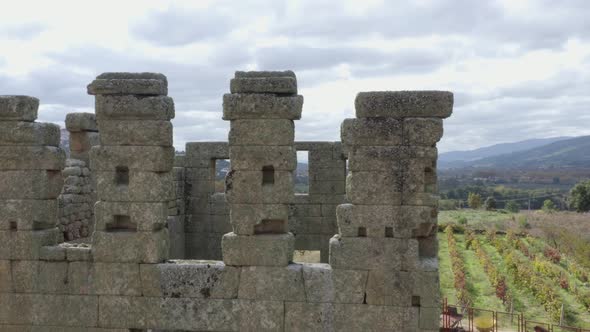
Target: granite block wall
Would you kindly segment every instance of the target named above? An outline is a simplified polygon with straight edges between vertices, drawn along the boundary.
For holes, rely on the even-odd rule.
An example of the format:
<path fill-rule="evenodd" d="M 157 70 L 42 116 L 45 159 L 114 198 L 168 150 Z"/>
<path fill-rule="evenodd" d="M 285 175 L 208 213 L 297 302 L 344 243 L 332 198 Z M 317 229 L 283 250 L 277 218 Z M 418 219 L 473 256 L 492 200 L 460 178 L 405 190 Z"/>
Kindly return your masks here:
<path fill-rule="evenodd" d="M 66 244 L 57 226 L 57 198 L 63 185 L 64 153 L 57 149 L 53 127 L 35 123 L 38 100 L 26 96 L 0 96 L 0 205 L 0 302 L 0 331 L 135 331 L 139 330 L 194 331 L 438 331 L 439 315 L 436 245 L 436 143 L 442 135 L 442 119 L 450 115 L 453 101 L 451 93 L 430 91 L 362 93 L 356 99 L 357 118 L 343 121 L 342 134 L 345 150 L 337 143 L 296 144 L 293 140 L 294 121 L 300 117 L 302 97 L 298 96 L 295 73 L 289 72 L 237 72 L 224 99 L 224 119 L 231 121 L 229 144 L 192 145 L 191 149 L 206 151 L 175 158 L 169 121 L 175 115 L 172 99 L 167 96 L 167 77 L 151 73 L 104 73 L 89 85 L 89 93 L 96 95 L 96 114 L 102 144 L 91 149 L 90 162 L 97 179 L 96 225 L 91 244 Z M 225 202 L 219 215 L 229 215 L 229 226 L 215 226 L 222 237 L 220 250 L 223 261 L 171 259 L 171 217 L 182 217 L 182 191 L 187 204 L 185 232 L 212 225 L 193 221 L 193 215 L 211 215 L 221 196 Z M 320 217 L 303 223 L 309 234 L 335 234 L 329 240 L 329 263 L 301 264 L 292 262 L 297 218 Z M 319 185 L 304 198 L 294 195 L 292 175 L 296 149 L 310 149 L 310 163 L 316 159 Z M 211 182 L 210 172 L 213 159 L 232 157 L 231 171 L 226 179 L 226 192 L 197 203 L 202 183 Z M 339 175 L 331 178 L 325 173 L 346 172 L 343 154 L 348 154 L 349 172 L 343 189 Z M 322 233 L 322 224 L 337 228 Z M 335 223 L 323 222 L 335 213 Z"/>

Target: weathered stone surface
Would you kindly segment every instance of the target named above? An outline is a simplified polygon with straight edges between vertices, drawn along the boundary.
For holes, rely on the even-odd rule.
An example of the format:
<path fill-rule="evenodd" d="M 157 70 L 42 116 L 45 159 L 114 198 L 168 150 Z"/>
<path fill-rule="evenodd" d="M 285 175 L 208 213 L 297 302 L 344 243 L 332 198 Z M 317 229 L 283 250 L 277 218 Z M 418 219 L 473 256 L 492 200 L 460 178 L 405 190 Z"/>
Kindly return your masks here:
<path fill-rule="evenodd" d="M 98 197 L 101 200 L 126 202 L 130 201 L 149 202 L 153 202 L 168 201 L 174 198 L 172 183 L 172 174 L 168 172 L 163 173 L 157 172 L 129 171 L 129 185 L 118 185 L 116 182 L 117 172 L 113 171 L 95 171 L 96 176 Z"/>
<path fill-rule="evenodd" d="M 37 115 L 39 104 L 39 99 L 30 96 L 8 95 L 0 95 L 0 121 L 29 121 L 31 122 L 37 119 Z"/>
<path fill-rule="evenodd" d="M 230 218 L 232 227 L 235 234 L 242 235 L 255 235 L 255 226 L 259 224 L 264 220 L 284 220 L 286 225 L 289 215 L 289 206 L 282 204 L 232 204 L 230 208 Z"/>
<path fill-rule="evenodd" d="M 0 260 L 0 293 L 8 293 L 13 292 L 12 279 L 11 261 L 7 260 Z"/>
<path fill-rule="evenodd" d="M 343 204 L 336 207 L 336 215 L 338 219 L 338 224 L 339 234 L 344 237 L 359 237 L 359 228 L 364 228 L 364 232 L 363 236 L 380 238 L 389 237 L 404 237 L 399 235 L 400 229 L 400 225 L 403 221 L 400 215 L 400 207 L 389 205 L 363 205 Z"/>
<path fill-rule="evenodd" d="M 231 233 L 223 235 L 222 242 L 223 260 L 226 265 L 247 266 L 287 266 L 293 259 L 294 242 L 294 237 L 292 233 L 282 234 L 270 234 L 250 236 L 242 236 Z"/>
<path fill-rule="evenodd" d="M 57 228 L 39 231 L 0 231 L 0 243 L 4 243 L 0 248 L 0 259 L 10 259 L 17 260 L 21 259 L 28 260 L 34 260 L 39 259 L 39 252 L 41 247 L 48 245 L 54 245 L 63 240 L 63 236 Z"/>
<path fill-rule="evenodd" d="M 11 226 L 10 222 L 16 222 L 17 230 L 27 230 L 51 228 L 57 226 L 57 201 L 52 199 L 50 200 L 0 200 L 0 230 L 9 230 Z"/>
<path fill-rule="evenodd" d="M 67 271 L 68 265 L 66 261 L 58 262 L 41 262 L 33 260 L 12 261 L 13 283 L 14 291 L 18 293 L 40 293 L 63 294 L 67 293 Z"/>
<path fill-rule="evenodd" d="M 287 96 L 281 97 L 271 94 L 225 94 L 223 97 L 223 120 L 251 119 L 284 119 L 297 120 L 301 118 L 302 108 L 304 97 L 299 95 L 295 96 Z"/>
<path fill-rule="evenodd" d="M 233 146 L 242 145 L 255 145 L 278 146 L 286 145 L 291 146 L 294 142 L 294 124 L 292 120 L 282 119 L 241 119 L 231 121 L 229 135 L 229 144 Z"/>
<path fill-rule="evenodd" d="M 65 261 L 66 259 L 66 251 L 65 247 L 61 246 L 57 245 L 59 246 L 45 246 L 40 248 L 39 257 L 39 259 L 47 261 Z"/>
<path fill-rule="evenodd" d="M 59 146 L 60 140 L 60 128 L 58 125 L 51 123 L 41 123 L 18 121 L 9 121 L 3 122 L 0 114 L 0 146 L 8 145 L 9 146 L 21 145 L 30 146 Z"/>
<path fill-rule="evenodd" d="M 232 171 L 226 175 L 226 198 L 229 203 L 267 204 L 288 203 L 292 202 L 294 196 L 293 177 L 291 171 L 274 171 L 274 184 L 263 184 L 263 171 Z"/>
<path fill-rule="evenodd" d="M 141 264 L 141 278 L 143 295 L 157 297 L 175 297 L 180 296 L 189 298 L 216 299 L 228 299 L 237 298 L 240 275 L 240 269 L 232 266 L 226 266 L 223 262 L 215 261 L 201 261 L 184 260 L 180 261 L 173 261 L 163 264 Z"/>
<path fill-rule="evenodd" d="M 389 117 L 395 118 L 418 117 L 434 117 L 445 118 L 450 116 L 452 112 L 453 102 L 453 93 L 445 91 L 379 91 L 375 92 L 359 92 L 355 100 L 356 117 L 360 118 Z"/>
<path fill-rule="evenodd" d="M 121 226 L 116 225 L 116 216 L 124 216 L 129 217 L 129 222 L 139 231 L 158 231 L 166 226 L 168 210 L 166 202 L 154 202 L 150 203 L 136 202 L 118 202 L 100 201 L 95 204 L 95 210 L 96 230 L 105 231 L 111 228 L 116 228 Z"/>
<path fill-rule="evenodd" d="M 382 269 L 378 268 L 368 272 L 368 276 L 366 294 L 366 300 L 367 304 L 374 305 L 398 306 L 407 307 L 412 306 L 412 298 L 414 285 L 410 272 L 399 271 L 392 269 Z"/>
<path fill-rule="evenodd" d="M 440 329 L 440 325 L 441 307 L 419 307 L 419 328 L 423 330 L 433 330 L 437 331 Z"/>
<path fill-rule="evenodd" d="M 290 70 L 287 70 L 283 71 L 236 71 L 235 73 L 235 77 L 238 78 L 254 78 L 275 77 L 287 77 L 296 78 L 296 76 L 294 72 Z"/>
<path fill-rule="evenodd" d="M 277 94 L 293 95 L 297 94 L 297 82 L 295 77 L 282 77 L 274 76 L 272 77 L 266 76 L 264 77 L 237 77 L 230 80 L 230 91 L 232 94 L 237 93 L 249 93 L 266 94 L 270 93 Z"/>
<path fill-rule="evenodd" d="M 408 319 L 412 308 L 378 306 L 374 306 L 363 304 L 340 304 L 320 303 L 314 304 L 299 302 L 285 302 L 285 331 L 415 331 L 408 323 Z"/>
<path fill-rule="evenodd" d="M 242 170 L 261 171 L 264 166 L 272 166 L 275 171 L 292 171 L 296 169 L 297 165 L 297 157 L 296 150 L 291 146 L 233 146 L 230 152 L 231 168 L 235 170 Z"/>
<path fill-rule="evenodd" d="M 135 96 L 131 95 L 119 96 L 97 95 L 95 101 L 95 110 L 97 119 L 102 120 L 114 119 L 123 120 L 162 120 L 167 121 L 175 117 L 174 103 L 172 98 L 164 96 Z"/>
<path fill-rule="evenodd" d="M 394 205 L 401 205 L 401 194 L 402 190 L 400 173 L 393 170 L 390 172 L 383 172 L 371 171 L 367 172 L 361 171 L 349 172 L 346 184 L 346 193 L 347 197 L 351 203 L 356 204 Z"/>
<path fill-rule="evenodd" d="M 105 73 L 98 76 L 92 83 L 87 86 L 88 94 L 95 95 L 167 95 L 168 90 L 167 85 L 167 80 L 164 75 L 156 73 Z"/>
<path fill-rule="evenodd" d="M 175 152 L 173 147 L 147 146 L 95 146 L 90 150 L 91 162 L 90 168 L 95 171 L 114 171 L 116 167 L 126 167 L 131 171 L 167 172 L 172 170 Z"/>
<path fill-rule="evenodd" d="M 190 298 L 129 297 L 109 296 L 101 296 L 99 302 L 99 323 L 101 327 L 118 328 L 131 328 L 145 329 L 149 328 L 171 330 L 232 331 L 239 330 L 239 309 L 237 300 L 217 300 L 213 299 L 205 300 Z"/>
<path fill-rule="evenodd" d="M 439 287 L 440 282 L 439 279 L 439 271 L 417 271 L 409 273 L 409 275 L 412 282 L 412 296 L 420 296 L 420 307 L 437 308 L 441 307 L 441 301 Z"/>
<path fill-rule="evenodd" d="M 65 164 L 65 153 L 60 147 L 46 146 L 0 146 L 0 171 L 9 170 L 62 170 Z"/>
<path fill-rule="evenodd" d="M 284 303 L 280 301 L 238 300 L 239 310 L 239 331 L 284 331 Z"/>
<path fill-rule="evenodd" d="M 391 238 L 363 238 L 341 237 L 338 234 L 330 239 L 330 265 L 335 269 L 354 269 L 369 270 L 379 268 L 388 269 L 401 270 L 402 266 L 402 262 L 408 249 L 408 244 L 407 240 Z"/>
<path fill-rule="evenodd" d="M 229 159 L 229 144 L 226 142 L 194 142 L 186 144 L 186 167 L 193 168 L 193 167 L 206 168 L 214 167 L 214 159 Z"/>
<path fill-rule="evenodd" d="M 240 281 L 238 297 L 242 299 L 266 300 L 277 301 L 305 301 L 305 290 L 303 280 L 302 265 L 296 264 L 291 264 L 285 267 L 253 266 L 241 267 Z"/>
<path fill-rule="evenodd" d="M 432 147 L 402 146 L 358 146 L 350 149 L 349 160 L 349 170 L 354 171 L 383 171 L 400 170 L 400 161 L 410 159 L 435 161 L 437 157 L 437 149 Z"/>
<path fill-rule="evenodd" d="M 92 261 L 92 248 L 87 244 L 80 243 L 82 244 L 62 244 L 62 246 L 65 246 L 66 252 L 66 259 L 71 262 L 78 261 Z"/>
<path fill-rule="evenodd" d="M 107 232 L 95 231 L 93 235 L 93 258 L 97 262 L 145 263 L 158 263 L 162 262 L 168 258 L 169 248 L 169 237 L 167 229 L 163 229 L 157 232 Z"/>
<path fill-rule="evenodd" d="M 341 129 L 341 137 L 342 143 L 348 146 L 391 146 L 402 145 L 402 121 L 391 118 L 366 118 L 364 119 L 346 119 L 342 122 Z"/>
<path fill-rule="evenodd" d="M 400 211 L 401 213 L 400 217 L 401 224 L 398 231 L 400 237 L 405 237 L 407 238 L 412 237 L 416 238 L 421 237 L 427 237 L 436 233 L 437 227 L 437 210 L 435 207 L 421 206 L 402 206 Z"/>
<path fill-rule="evenodd" d="M 105 120 L 103 119 L 99 121 L 98 127 L 100 132 L 100 141 L 102 146 L 119 145 L 144 146 L 162 146 L 171 147 L 173 142 L 173 130 L 171 121 L 147 120 Z"/>
<path fill-rule="evenodd" d="M 93 282 L 92 283 L 93 289 L 91 290 L 91 294 L 105 295 L 116 295 L 141 296 L 142 293 L 139 264 L 111 263 L 101 263 L 97 262 L 92 265 L 90 278 Z"/>
<path fill-rule="evenodd" d="M 420 192 L 414 193 L 408 192 L 404 192 L 402 199 L 402 205 L 413 206 L 423 206 L 436 207 L 438 204 L 439 196 L 429 193 L 424 193 Z"/>
<path fill-rule="evenodd" d="M 31 231 L 20 231 L 0 232 L 0 239 L 4 236 L 4 240 L 0 241 L 0 243 L 4 243 L 10 254 L 10 259 L 17 260 L 35 260 L 39 259 L 40 248 L 44 246 L 54 245 L 63 241 L 63 235 L 58 228 L 52 228 L 50 229 Z"/>
<path fill-rule="evenodd" d="M 406 118 L 403 122 L 403 145 L 424 146 L 433 146 L 442 138 L 443 130 L 442 120 L 434 118 Z"/>
<path fill-rule="evenodd" d="M 345 194 L 345 181 L 342 179 L 337 181 L 318 181 L 312 182 L 309 186 L 309 194 L 313 195 L 316 194 Z"/>
<path fill-rule="evenodd" d="M 3 324 L 24 324 L 79 327 L 98 326 L 98 297 L 94 296 L 60 295 L 24 294 L 6 294 L 0 294 L 0 322 Z"/>
<path fill-rule="evenodd" d="M 100 145 L 100 136 L 98 132 L 92 132 L 85 131 L 81 132 L 70 132 L 70 148 L 71 152 L 76 152 L 81 153 L 89 151 L 93 146 Z M 87 163 L 89 163 L 87 159 L 81 159 Z"/>
<path fill-rule="evenodd" d="M 78 132 L 87 131 L 94 132 L 98 131 L 96 120 L 96 117 L 94 113 L 67 113 L 65 121 L 66 129 L 71 132 Z"/>
<path fill-rule="evenodd" d="M 328 264 L 314 264 L 309 263 L 302 264 L 306 298 L 306 302 L 344 303 L 363 303 L 365 294 L 365 286 L 367 282 L 367 271 L 355 270 L 334 269 Z"/>
<path fill-rule="evenodd" d="M 60 171 L 30 170 L 22 171 L 18 170 L 0 171 L 0 199 L 53 199 L 58 197 L 63 185 L 63 180 Z"/>

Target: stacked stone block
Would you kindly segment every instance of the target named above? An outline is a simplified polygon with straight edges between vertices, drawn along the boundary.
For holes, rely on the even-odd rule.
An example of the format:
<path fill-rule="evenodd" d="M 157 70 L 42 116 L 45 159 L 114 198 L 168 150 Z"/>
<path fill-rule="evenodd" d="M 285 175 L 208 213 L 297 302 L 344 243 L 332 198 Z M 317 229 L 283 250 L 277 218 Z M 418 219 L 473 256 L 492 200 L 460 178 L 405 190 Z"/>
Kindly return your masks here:
<path fill-rule="evenodd" d="M 229 220 L 229 208 L 225 198 L 225 193 L 217 193 L 215 189 L 216 175 L 216 160 L 223 159 L 229 159 L 229 148 L 227 142 L 195 142 L 186 144 L 185 196 L 186 208 L 185 236 L 186 242 L 186 258 L 222 260 L 221 245 L 221 237 L 232 230 Z"/>
<path fill-rule="evenodd" d="M 284 72 L 236 72 L 235 78 L 231 80 L 230 87 L 231 94 L 224 95 L 223 108 L 223 118 L 230 121 L 229 146 L 231 169 L 226 178 L 226 196 L 230 209 L 230 220 L 233 232 L 224 235 L 222 242 L 223 260 L 228 265 L 286 266 L 293 259 L 294 237 L 288 230 L 289 205 L 294 200 L 293 173 L 296 167 L 296 151 L 294 147 L 294 120 L 300 119 L 304 97 L 297 95 L 296 75 L 290 71 Z"/>
<path fill-rule="evenodd" d="M 438 269 L 436 246 L 437 199 L 436 192 L 436 144 L 442 136 L 442 120 L 452 113 L 453 95 L 447 92 L 425 91 L 397 92 L 375 92 L 359 93 L 355 102 L 357 119 L 346 119 L 342 125 L 342 140 L 349 150 L 349 170 L 346 191 L 350 204 L 338 205 L 337 212 L 339 234 L 330 240 L 330 263 L 333 268 L 349 268 L 369 271 L 366 294 L 366 304 L 413 307 L 418 318 L 420 330 L 437 330 L 439 321 L 438 280 Z"/>
<path fill-rule="evenodd" d="M 84 161 L 86 165 L 89 165 L 89 152 L 92 147 L 99 145 L 99 135 L 96 121 L 95 114 L 91 113 L 70 113 L 66 115 L 65 125 L 69 133 L 70 154 L 68 158 Z"/>
<path fill-rule="evenodd" d="M 175 153 L 172 143 L 172 125 L 170 121 L 174 116 L 174 105 L 172 99 L 167 96 L 167 80 L 164 75 L 151 73 L 106 73 L 100 75 L 88 87 L 88 93 L 96 96 L 96 117 L 100 134 L 100 146 L 93 147 L 90 154 L 91 168 L 96 177 L 98 200 L 95 206 L 96 222 L 92 245 L 94 260 L 98 262 L 135 263 L 157 263 L 167 259 L 169 252 L 169 235 L 166 227 L 169 202 L 174 199 L 172 171 Z"/>
<path fill-rule="evenodd" d="M 173 187 L 174 199 L 168 202 L 168 217 L 167 226 L 170 237 L 170 259 L 181 259 L 185 258 L 185 191 L 185 155 L 176 155 L 174 160 L 173 175 Z"/>
<path fill-rule="evenodd" d="M 337 233 L 336 216 L 336 206 L 345 202 L 346 157 L 343 152 L 341 142 L 295 142 L 297 151 L 308 151 L 309 190 L 308 194 L 296 194 L 294 203 L 290 207 L 289 225 L 291 230 L 295 235 L 296 240 L 295 245 L 296 250 L 320 250 L 320 262 L 328 263 L 329 239 Z"/>
<path fill-rule="evenodd" d="M 0 96 L 0 265 L 5 267 L 0 269 L 0 274 L 5 273 L 10 264 L 9 260 L 33 260 L 38 258 L 40 246 L 56 243 L 62 239 L 57 228 L 57 201 L 63 182 L 61 173 L 65 160 L 65 152 L 59 148 L 60 136 L 60 127 L 53 124 L 34 122 L 38 113 L 39 99 L 27 96 Z"/>
<path fill-rule="evenodd" d="M 65 240 L 68 241 L 89 237 L 92 225 L 93 213 L 93 208 L 95 201 L 91 175 L 89 169 L 84 161 L 75 159 L 66 159 L 66 166 L 62 172 L 64 179 L 64 184 L 61 194 L 58 198 L 58 205 L 59 229 L 64 235 Z"/>

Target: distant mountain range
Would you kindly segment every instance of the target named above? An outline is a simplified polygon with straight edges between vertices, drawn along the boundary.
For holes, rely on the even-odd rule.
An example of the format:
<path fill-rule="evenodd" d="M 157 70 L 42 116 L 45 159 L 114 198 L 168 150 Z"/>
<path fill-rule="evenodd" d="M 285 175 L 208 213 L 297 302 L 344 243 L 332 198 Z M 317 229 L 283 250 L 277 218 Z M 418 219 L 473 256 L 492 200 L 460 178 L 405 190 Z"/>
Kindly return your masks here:
<path fill-rule="evenodd" d="M 500 144 L 469 151 L 458 151 L 443 153 L 439 155 L 439 168 L 443 169 L 456 168 L 508 168 L 531 169 L 564 168 L 590 168 L 590 136 L 582 136 L 580 137 L 560 137 L 528 140 L 511 143 Z"/>

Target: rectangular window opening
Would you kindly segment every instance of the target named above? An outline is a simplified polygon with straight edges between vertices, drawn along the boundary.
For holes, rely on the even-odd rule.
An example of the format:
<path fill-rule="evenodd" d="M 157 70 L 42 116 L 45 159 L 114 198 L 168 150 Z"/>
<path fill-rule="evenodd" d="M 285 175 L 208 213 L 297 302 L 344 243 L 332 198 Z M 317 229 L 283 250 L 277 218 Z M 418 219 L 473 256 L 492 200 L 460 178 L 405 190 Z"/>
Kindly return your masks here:
<path fill-rule="evenodd" d="M 385 237 L 388 238 L 393 238 L 393 227 L 385 227 Z"/>
<path fill-rule="evenodd" d="M 215 166 L 214 171 L 214 193 L 225 193 L 225 178 L 227 174 L 230 170 L 230 159 L 215 159 L 214 162 Z"/>
<path fill-rule="evenodd" d="M 359 227 L 358 230 L 358 237 L 365 237 L 367 236 L 367 232 L 365 227 Z"/>
<path fill-rule="evenodd" d="M 295 250 L 294 252 L 294 256 L 293 261 L 299 263 L 320 263 L 321 256 L 319 250 Z"/>
<path fill-rule="evenodd" d="M 116 168 L 115 181 L 116 185 L 123 186 L 125 186 L 129 185 L 129 171 L 128 167 L 124 166 L 117 166 Z"/>
<path fill-rule="evenodd" d="M 275 182 L 275 172 L 274 168 L 271 164 L 270 166 L 263 166 L 262 169 L 262 185 L 273 185 Z"/>
<path fill-rule="evenodd" d="M 295 194 L 309 194 L 309 151 L 303 150 L 301 151 L 297 151 L 297 164 L 296 169 L 294 173 Z"/>
<path fill-rule="evenodd" d="M 9 223 L 9 227 L 11 231 L 17 231 L 18 227 L 17 228 L 17 223 L 16 221 L 12 221 Z"/>
<path fill-rule="evenodd" d="M 412 306 L 415 307 L 419 307 L 421 306 L 420 302 L 421 302 L 420 296 L 412 296 L 411 303 Z"/>
<path fill-rule="evenodd" d="M 107 224 L 106 227 L 107 232 L 137 232 L 137 224 L 132 222 L 129 216 L 125 215 L 114 215 L 112 222 Z"/>

